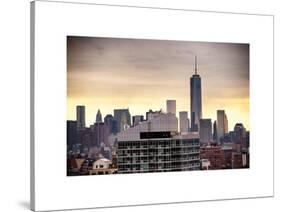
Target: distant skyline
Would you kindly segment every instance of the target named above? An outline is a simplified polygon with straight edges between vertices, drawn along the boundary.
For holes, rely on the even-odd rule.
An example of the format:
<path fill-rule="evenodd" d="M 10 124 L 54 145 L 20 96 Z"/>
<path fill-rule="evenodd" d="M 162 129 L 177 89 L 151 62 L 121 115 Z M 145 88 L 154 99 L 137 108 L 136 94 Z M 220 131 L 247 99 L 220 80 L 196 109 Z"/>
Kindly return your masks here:
<path fill-rule="evenodd" d="M 187 111 L 190 119 L 190 78 L 194 73 L 194 56 L 197 55 L 198 73 L 201 77 L 202 89 L 202 118 L 211 118 L 213 123 L 216 118 L 216 110 L 221 109 L 225 110 L 229 123 L 229 130 L 233 130 L 234 125 L 239 122 L 243 123 L 246 128 L 250 131 L 249 116 L 249 44 L 241 44 L 197 42 L 131 39 L 84 37 L 67 37 L 67 120 L 76 120 L 76 105 L 86 105 L 86 125 L 88 126 L 95 121 L 98 108 L 104 118 L 106 114 L 113 114 L 113 109 L 129 108 L 131 115 L 144 115 L 149 109 L 166 111 L 166 100 L 171 99 L 176 100 L 178 119 L 180 111 Z"/>

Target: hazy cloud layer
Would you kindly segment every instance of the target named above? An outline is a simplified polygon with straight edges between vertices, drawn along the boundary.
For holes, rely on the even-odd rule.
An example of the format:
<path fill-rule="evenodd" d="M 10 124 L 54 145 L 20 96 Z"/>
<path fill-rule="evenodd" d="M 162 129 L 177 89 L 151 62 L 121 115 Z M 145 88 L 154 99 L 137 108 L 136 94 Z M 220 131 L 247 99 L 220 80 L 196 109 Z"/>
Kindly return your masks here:
<path fill-rule="evenodd" d="M 74 118 L 75 104 L 86 104 L 89 113 L 88 120 L 93 120 L 98 107 L 103 114 L 110 113 L 116 107 L 129 107 L 131 111 L 143 114 L 147 109 L 158 105 L 165 110 L 165 99 L 177 99 L 177 109 L 189 111 L 189 81 L 194 71 L 194 55 L 197 55 L 198 63 L 198 72 L 201 76 L 203 96 L 203 115 L 215 118 L 214 108 L 225 107 L 234 110 L 233 105 L 242 112 L 240 116 L 244 120 L 236 120 L 236 117 L 229 117 L 231 124 L 239 121 L 244 122 L 248 127 L 249 93 L 249 44 L 234 44 L 180 41 L 142 40 L 132 39 L 97 38 L 83 37 L 68 37 L 67 41 L 68 93 L 68 118 Z M 226 112 L 231 115 L 231 110 Z M 139 108 L 136 112 L 134 108 Z"/>

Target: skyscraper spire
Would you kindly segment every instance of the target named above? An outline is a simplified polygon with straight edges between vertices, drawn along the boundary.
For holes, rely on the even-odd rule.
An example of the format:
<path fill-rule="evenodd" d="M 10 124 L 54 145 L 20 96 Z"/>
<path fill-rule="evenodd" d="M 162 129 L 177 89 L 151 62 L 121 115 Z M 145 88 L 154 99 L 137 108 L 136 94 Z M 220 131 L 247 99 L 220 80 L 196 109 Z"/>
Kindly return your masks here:
<path fill-rule="evenodd" d="M 197 75 L 197 56 L 195 54 L 195 75 Z"/>
<path fill-rule="evenodd" d="M 197 55 L 195 55 L 195 62 L 194 66 L 195 72 L 190 79 L 190 104 L 191 124 L 191 131 L 194 132 L 199 132 L 200 126 L 200 120 L 202 117 L 202 104 L 201 85 L 201 79 L 197 72 Z"/>
<path fill-rule="evenodd" d="M 102 122 L 102 116 L 99 108 L 98 111 L 96 115 L 96 123 L 98 123 Z"/>

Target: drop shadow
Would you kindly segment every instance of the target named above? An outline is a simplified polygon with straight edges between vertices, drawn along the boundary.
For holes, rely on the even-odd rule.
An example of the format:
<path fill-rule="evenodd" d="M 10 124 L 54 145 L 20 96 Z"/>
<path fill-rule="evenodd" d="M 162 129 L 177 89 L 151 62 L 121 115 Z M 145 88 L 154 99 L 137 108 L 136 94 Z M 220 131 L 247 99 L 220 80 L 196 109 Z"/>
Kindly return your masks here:
<path fill-rule="evenodd" d="M 19 204 L 18 205 L 22 208 L 30 210 L 30 202 L 28 201 L 21 201 L 17 203 Z"/>

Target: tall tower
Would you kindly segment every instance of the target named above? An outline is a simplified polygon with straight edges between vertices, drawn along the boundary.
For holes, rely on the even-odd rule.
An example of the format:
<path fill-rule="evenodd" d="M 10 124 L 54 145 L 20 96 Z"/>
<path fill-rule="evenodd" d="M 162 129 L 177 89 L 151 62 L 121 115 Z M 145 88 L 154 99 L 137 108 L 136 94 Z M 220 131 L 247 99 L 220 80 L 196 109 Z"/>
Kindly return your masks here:
<path fill-rule="evenodd" d="M 201 80 L 200 75 L 197 74 L 197 58 L 195 55 L 195 73 L 190 79 L 190 102 L 191 122 L 191 131 L 194 132 L 198 132 L 199 130 L 200 120 L 202 117 L 202 105 L 201 86 Z"/>
<path fill-rule="evenodd" d="M 202 144 L 206 144 L 210 143 L 213 139 L 212 138 L 212 123 L 211 119 L 200 119 L 200 133 L 199 131 L 200 139 L 200 143 Z"/>
<path fill-rule="evenodd" d="M 167 100 L 166 103 L 167 113 L 171 113 L 175 115 L 176 115 L 176 100 Z"/>
<path fill-rule="evenodd" d="M 114 109 L 114 119 L 116 120 L 117 124 L 117 132 L 119 132 L 123 131 L 125 126 L 130 126 L 131 124 L 131 116 L 129 110 L 130 109 Z"/>
<path fill-rule="evenodd" d="M 224 110 L 217 110 L 217 139 L 219 143 L 222 138 L 223 138 L 226 133 L 228 133 L 228 123 L 227 116 Z"/>
<path fill-rule="evenodd" d="M 98 111 L 96 115 L 96 123 L 101 123 L 102 121 L 102 116 L 100 111 L 98 108 Z"/>
<path fill-rule="evenodd" d="M 214 121 L 213 128 L 213 141 L 217 142 L 217 125 L 216 121 Z"/>
<path fill-rule="evenodd" d="M 189 125 L 188 112 L 186 111 L 180 111 L 179 114 L 180 128 L 180 132 L 183 133 L 187 133 L 189 130 Z"/>
<path fill-rule="evenodd" d="M 77 126 L 77 130 L 83 130 L 85 127 L 85 106 L 81 105 L 77 105 L 79 106 L 76 106 L 76 114 Z"/>
<path fill-rule="evenodd" d="M 117 130 L 117 122 L 112 115 L 113 114 L 107 114 L 104 119 L 104 123 L 108 126 L 109 134 L 116 134 Z"/>

